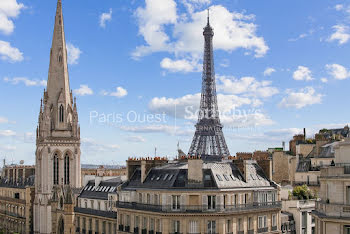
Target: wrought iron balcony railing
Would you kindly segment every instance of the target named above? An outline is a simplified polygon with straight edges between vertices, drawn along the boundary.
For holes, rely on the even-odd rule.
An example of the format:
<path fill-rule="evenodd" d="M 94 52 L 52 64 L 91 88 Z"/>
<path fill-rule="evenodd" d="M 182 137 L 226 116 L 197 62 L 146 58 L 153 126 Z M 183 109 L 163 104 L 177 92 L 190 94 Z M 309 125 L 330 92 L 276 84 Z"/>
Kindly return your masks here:
<path fill-rule="evenodd" d="M 159 205 L 147 204 L 132 202 L 117 202 L 116 205 L 117 208 L 122 208 L 136 210 L 141 210 L 157 212 L 174 213 L 203 213 L 201 212 L 210 213 L 214 213 L 218 212 L 227 213 L 232 213 L 239 212 L 247 210 L 272 209 L 281 209 L 281 204 L 280 200 L 275 202 L 255 203 L 246 204 L 232 205 L 216 205 L 213 209 L 208 209 L 208 206 L 204 205 L 190 206 L 192 205 L 184 205 L 180 206 L 180 209 L 173 209 L 173 206 L 169 205 Z"/>

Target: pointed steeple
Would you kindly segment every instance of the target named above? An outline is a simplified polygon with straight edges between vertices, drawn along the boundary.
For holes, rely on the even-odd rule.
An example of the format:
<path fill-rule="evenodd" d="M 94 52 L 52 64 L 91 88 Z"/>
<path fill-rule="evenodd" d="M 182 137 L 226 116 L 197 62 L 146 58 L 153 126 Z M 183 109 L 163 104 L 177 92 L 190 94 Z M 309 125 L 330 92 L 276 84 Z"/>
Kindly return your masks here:
<path fill-rule="evenodd" d="M 47 88 L 47 100 L 46 100 L 49 104 L 53 104 L 53 106 L 57 106 L 59 97 L 62 98 L 65 105 L 65 109 L 67 109 L 69 105 L 72 105 L 72 102 L 70 94 L 70 90 L 68 70 L 67 55 L 64 28 L 62 9 L 62 4 L 61 0 L 58 0 L 55 21 L 53 37 L 51 50 L 50 57 L 50 64 L 48 77 Z"/>

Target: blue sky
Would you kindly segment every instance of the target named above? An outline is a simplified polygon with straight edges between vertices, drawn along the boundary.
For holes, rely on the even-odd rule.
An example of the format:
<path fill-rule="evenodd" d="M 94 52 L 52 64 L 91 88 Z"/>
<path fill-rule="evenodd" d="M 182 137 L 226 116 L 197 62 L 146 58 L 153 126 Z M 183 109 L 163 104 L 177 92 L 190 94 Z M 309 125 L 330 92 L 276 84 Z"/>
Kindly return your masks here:
<path fill-rule="evenodd" d="M 193 135 L 196 118 L 194 111 L 198 108 L 201 85 L 201 70 L 203 43 L 202 30 L 206 23 L 206 9 L 210 7 L 211 23 L 214 29 L 215 68 L 217 77 L 218 96 L 226 140 L 233 156 L 236 152 L 260 150 L 278 146 L 306 127 L 309 136 L 324 127 L 341 127 L 348 123 L 350 111 L 347 107 L 347 96 L 350 83 L 350 66 L 348 57 L 350 53 L 350 6 L 346 1 L 287 0 L 256 1 L 248 0 L 148 0 L 128 1 L 116 0 L 88 1 L 78 0 L 72 1 L 62 0 L 66 38 L 69 55 L 69 69 L 71 88 L 77 97 L 82 141 L 82 163 L 124 163 L 128 156 L 153 156 L 155 147 L 158 155 L 175 156 L 178 142 L 181 148 L 187 153 Z M 35 135 L 40 102 L 47 77 L 55 11 L 57 1 L 2 0 L 0 4 L 0 118 L 0 157 L 15 162 L 24 159 L 26 163 L 34 163 Z"/>

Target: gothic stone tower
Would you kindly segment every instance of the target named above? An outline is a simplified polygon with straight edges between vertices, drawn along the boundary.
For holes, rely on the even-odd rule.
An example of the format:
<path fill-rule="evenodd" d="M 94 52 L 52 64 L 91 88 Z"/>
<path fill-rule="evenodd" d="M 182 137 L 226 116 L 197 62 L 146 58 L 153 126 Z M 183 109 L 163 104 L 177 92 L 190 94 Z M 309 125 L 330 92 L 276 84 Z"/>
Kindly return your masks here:
<path fill-rule="evenodd" d="M 52 45 L 50 56 L 50 61 L 47 86 L 47 90 L 44 91 L 43 99 L 41 103 L 36 136 L 36 161 L 35 180 L 34 229 L 35 233 L 53 233 L 52 226 L 51 205 L 53 192 L 58 189 L 65 187 L 77 188 L 81 187 L 80 148 L 80 129 L 78 123 L 78 116 L 76 102 L 72 95 L 69 84 L 67 57 L 62 10 L 62 1 L 58 0 L 55 21 Z"/>
<path fill-rule="evenodd" d="M 218 109 L 214 68 L 213 45 L 213 39 L 214 33 L 209 21 L 209 10 L 208 12 L 208 21 L 203 33 L 204 39 L 204 56 L 203 63 L 202 86 L 200 108 L 196 129 L 191 146 L 189 151 L 189 155 L 199 155 L 211 158 L 218 158 L 230 155 L 222 130 L 222 126 L 220 122 Z"/>

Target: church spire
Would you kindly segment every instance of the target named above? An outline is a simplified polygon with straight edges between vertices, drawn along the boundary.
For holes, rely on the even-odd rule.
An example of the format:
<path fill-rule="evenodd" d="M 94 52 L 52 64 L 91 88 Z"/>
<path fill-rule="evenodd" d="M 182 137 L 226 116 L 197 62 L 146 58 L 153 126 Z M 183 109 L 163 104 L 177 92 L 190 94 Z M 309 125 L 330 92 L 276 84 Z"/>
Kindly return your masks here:
<path fill-rule="evenodd" d="M 45 101 L 56 106 L 59 98 L 64 104 L 65 108 L 72 105 L 72 102 L 70 94 L 70 90 L 68 70 L 67 55 L 64 28 L 62 9 L 62 0 L 57 0 L 57 8 L 56 12 L 54 30 L 51 50 L 50 57 L 50 63 L 48 79 L 47 86 L 47 92 L 48 100 Z"/>

